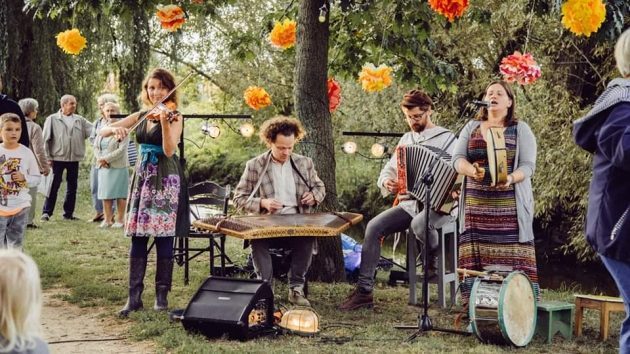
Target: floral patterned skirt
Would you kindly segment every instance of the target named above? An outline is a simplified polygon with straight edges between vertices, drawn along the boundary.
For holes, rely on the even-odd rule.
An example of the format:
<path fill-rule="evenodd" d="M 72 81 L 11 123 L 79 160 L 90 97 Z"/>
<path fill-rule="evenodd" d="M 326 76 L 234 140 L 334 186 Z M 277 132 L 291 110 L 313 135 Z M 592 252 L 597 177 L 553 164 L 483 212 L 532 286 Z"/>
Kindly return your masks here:
<path fill-rule="evenodd" d="M 186 182 L 176 156 L 170 157 L 160 155 L 156 161 L 146 161 L 137 165 L 132 179 L 127 207 L 127 220 L 125 228 L 125 234 L 130 237 L 162 237 L 183 236 L 187 234 L 190 225 Z"/>

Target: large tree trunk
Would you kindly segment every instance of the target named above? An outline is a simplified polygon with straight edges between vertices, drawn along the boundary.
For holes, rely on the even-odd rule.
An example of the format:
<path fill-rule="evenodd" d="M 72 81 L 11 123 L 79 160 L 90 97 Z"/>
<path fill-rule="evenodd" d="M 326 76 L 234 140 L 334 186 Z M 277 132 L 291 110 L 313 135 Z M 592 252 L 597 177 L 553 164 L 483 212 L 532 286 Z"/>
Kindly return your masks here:
<path fill-rule="evenodd" d="M 132 7 L 133 15 L 129 24 L 130 30 L 124 34 L 125 45 L 129 47 L 128 56 L 121 59 L 120 70 L 120 80 L 124 103 L 129 112 L 138 111 L 140 106 L 136 97 L 142 88 L 142 82 L 146 73 L 150 58 L 150 35 L 149 18 L 144 8 L 139 6 Z M 125 37 L 131 34 L 131 37 Z"/>
<path fill-rule="evenodd" d="M 336 190 L 334 146 L 331 116 L 328 109 L 327 88 L 327 76 L 329 25 L 328 21 L 322 23 L 318 22 L 319 9 L 326 0 L 301 0 L 298 13 L 294 98 L 297 115 L 306 128 L 307 136 L 301 144 L 301 150 L 308 156 L 312 158 L 319 175 L 326 187 L 326 198 L 321 208 L 325 210 L 336 210 L 338 206 Z M 341 246 L 339 238 L 318 238 L 319 252 L 313 260 L 309 273 L 311 279 L 328 282 L 344 280 L 344 267 Z"/>

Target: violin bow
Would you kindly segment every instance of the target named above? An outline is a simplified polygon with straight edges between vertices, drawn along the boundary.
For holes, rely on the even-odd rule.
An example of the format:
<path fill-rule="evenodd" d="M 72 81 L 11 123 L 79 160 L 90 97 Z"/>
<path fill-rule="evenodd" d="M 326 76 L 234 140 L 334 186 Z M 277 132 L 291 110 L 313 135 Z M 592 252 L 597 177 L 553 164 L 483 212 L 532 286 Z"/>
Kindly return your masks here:
<path fill-rule="evenodd" d="M 192 76 L 194 72 L 190 71 L 187 76 L 183 79 L 172 89 L 165 95 L 163 99 L 158 102 L 150 109 L 143 115 L 129 128 L 128 133 L 129 134 L 135 130 L 148 116 L 152 111 L 160 105 L 164 103 L 170 96 L 172 94 L 186 81 Z"/>

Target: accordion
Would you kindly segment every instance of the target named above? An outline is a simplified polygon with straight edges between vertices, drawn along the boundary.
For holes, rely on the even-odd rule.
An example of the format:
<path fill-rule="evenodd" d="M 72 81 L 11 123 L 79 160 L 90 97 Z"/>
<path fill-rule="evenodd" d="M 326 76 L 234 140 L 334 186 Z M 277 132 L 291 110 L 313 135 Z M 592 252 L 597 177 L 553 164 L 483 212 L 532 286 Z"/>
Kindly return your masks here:
<path fill-rule="evenodd" d="M 399 195 L 408 194 L 424 203 L 424 197 L 426 190 L 425 184 L 421 181 L 428 169 L 435 162 L 433 169 L 433 184 L 431 190 L 430 205 L 432 210 L 438 213 L 445 214 L 449 214 L 453 208 L 455 201 L 452 197 L 452 191 L 460 189 L 463 181 L 463 175 L 459 175 L 451 165 L 451 155 L 438 148 L 426 145 L 413 144 L 415 145 L 405 145 L 397 147 L 396 151 L 397 157 L 397 169 L 399 189 Z"/>

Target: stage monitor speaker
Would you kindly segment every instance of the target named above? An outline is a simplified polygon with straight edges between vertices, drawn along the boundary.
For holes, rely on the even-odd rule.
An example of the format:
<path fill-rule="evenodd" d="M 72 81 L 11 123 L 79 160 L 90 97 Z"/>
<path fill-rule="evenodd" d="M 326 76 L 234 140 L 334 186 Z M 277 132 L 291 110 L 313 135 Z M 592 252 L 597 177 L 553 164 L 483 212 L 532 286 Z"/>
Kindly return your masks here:
<path fill-rule="evenodd" d="M 226 334 L 232 339 L 246 340 L 259 335 L 268 333 L 273 327 L 273 313 L 274 309 L 272 289 L 268 283 L 260 280 L 229 278 L 210 276 L 201 286 L 191 300 L 184 312 L 181 319 L 183 326 L 187 331 L 200 333 L 210 338 L 215 338 Z"/>

